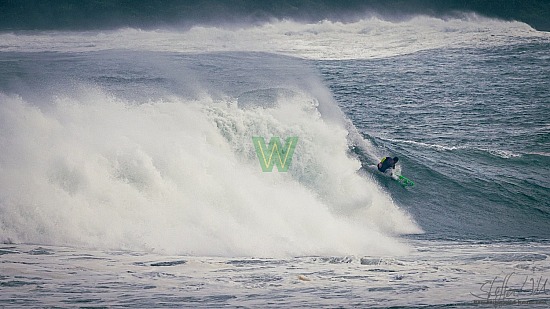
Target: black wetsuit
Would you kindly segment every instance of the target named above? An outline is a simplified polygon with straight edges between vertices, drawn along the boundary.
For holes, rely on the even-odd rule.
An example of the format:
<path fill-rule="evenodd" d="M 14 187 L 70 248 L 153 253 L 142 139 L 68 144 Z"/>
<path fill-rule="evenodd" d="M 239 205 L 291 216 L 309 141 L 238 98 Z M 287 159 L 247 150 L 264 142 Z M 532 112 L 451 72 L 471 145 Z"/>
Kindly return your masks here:
<path fill-rule="evenodd" d="M 383 173 L 388 169 L 391 168 L 395 168 L 395 163 L 392 157 L 386 157 L 377 166 L 379 171 Z"/>

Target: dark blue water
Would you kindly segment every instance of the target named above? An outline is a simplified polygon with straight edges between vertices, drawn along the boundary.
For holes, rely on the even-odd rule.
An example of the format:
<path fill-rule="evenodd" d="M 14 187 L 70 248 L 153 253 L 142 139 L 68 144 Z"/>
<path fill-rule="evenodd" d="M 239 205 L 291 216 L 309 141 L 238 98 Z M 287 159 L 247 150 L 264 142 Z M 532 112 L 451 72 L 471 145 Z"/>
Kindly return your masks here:
<path fill-rule="evenodd" d="M 378 60 L 360 60 L 319 63 L 319 68 L 341 107 L 365 136 L 389 155 L 400 157 L 404 175 L 409 176 L 418 184 L 412 190 L 406 190 L 380 179 L 394 198 L 413 213 L 427 233 L 439 237 L 479 238 L 508 237 L 550 237 L 550 181 L 548 177 L 550 158 L 550 68 L 548 43 L 530 43 L 484 49 L 456 49 L 436 50 Z"/>

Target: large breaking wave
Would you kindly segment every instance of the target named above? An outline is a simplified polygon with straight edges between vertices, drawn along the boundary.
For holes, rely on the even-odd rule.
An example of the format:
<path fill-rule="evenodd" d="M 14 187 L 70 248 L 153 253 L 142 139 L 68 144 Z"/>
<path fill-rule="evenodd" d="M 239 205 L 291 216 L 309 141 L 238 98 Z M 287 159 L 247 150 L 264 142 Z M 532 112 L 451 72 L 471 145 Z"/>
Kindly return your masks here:
<path fill-rule="evenodd" d="M 387 57 L 428 49 L 503 45 L 525 39 L 548 39 L 547 35 L 519 22 L 504 22 L 471 15 L 463 18 L 442 19 L 422 16 L 400 22 L 390 22 L 375 18 L 362 19 L 349 23 L 329 21 L 306 23 L 284 20 L 240 27 L 195 26 L 184 30 L 151 30 L 127 29 L 81 32 L 39 31 L 2 33 L 0 50 L 3 54 L 0 103 L 0 236 L 5 241 L 141 250 L 200 255 L 247 255 L 264 256 L 322 254 L 392 254 L 407 250 L 393 235 L 421 232 L 415 222 L 369 179 L 357 174 L 361 163 L 347 154 L 350 143 L 364 142 L 363 149 L 374 152 L 342 115 L 327 88 L 315 76 L 299 74 L 302 70 L 275 53 L 311 59 L 337 59 Z M 262 173 L 251 143 L 253 135 L 276 136 L 298 135 L 299 143 L 290 173 Z"/>
<path fill-rule="evenodd" d="M 356 173 L 361 163 L 349 155 L 348 148 L 354 132 L 337 107 L 328 90 L 318 82 L 283 82 L 279 76 L 266 76 L 260 66 L 249 70 L 251 76 L 235 81 L 234 71 L 225 60 L 213 60 L 217 55 L 202 55 L 202 61 L 212 61 L 209 66 L 200 64 L 199 58 L 190 57 L 189 63 L 218 72 L 209 84 L 197 79 L 193 82 L 205 88 L 192 98 L 174 92 L 159 96 L 151 93 L 165 93 L 167 81 L 159 85 L 156 78 L 146 79 L 139 88 L 148 87 L 149 95 L 132 96 L 134 85 L 145 78 L 132 72 L 134 61 L 116 61 L 120 75 L 106 80 L 100 78 L 114 73 L 111 69 L 97 68 L 97 61 L 116 57 L 117 53 L 108 52 L 68 61 L 65 55 L 29 55 L 30 69 L 35 71 L 34 80 L 47 76 L 53 80 L 45 92 L 43 85 L 0 94 L 0 234 L 4 241 L 137 250 L 199 255 L 231 255 L 276 256 L 322 254 L 392 254 L 404 252 L 407 248 L 392 236 L 422 231 L 408 214 L 397 206 L 373 181 Z M 291 170 L 287 173 L 263 173 L 252 144 L 252 136 L 299 136 L 299 142 L 295 152 Z M 76 74 L 82 81 L 70 83 L 60 80 L 36 59 L 45 56 L 45 66 L 63 76 L 78 66 L 88 68 Z M 266 85 L 282 84 L 275 88 L 253 86 L 262 75 Z M 246 54 L 230 56 L 238 64 L 246 61 Z M 266 57 L 258 56 L 267 69 L 272 67 Z M 181 63 L 179 56 L 171 56 L 173 66 Z M 183 67 L 177 78 L 185 80 Z M 97 87 L 91 80 L 105 81 Z M 157 69 L 160 62 L 149 59 Z M 285 61 L 275 60 L 284 69 Z M 131 59 L 139 59 L 139 54 L 133 53 Z"/>

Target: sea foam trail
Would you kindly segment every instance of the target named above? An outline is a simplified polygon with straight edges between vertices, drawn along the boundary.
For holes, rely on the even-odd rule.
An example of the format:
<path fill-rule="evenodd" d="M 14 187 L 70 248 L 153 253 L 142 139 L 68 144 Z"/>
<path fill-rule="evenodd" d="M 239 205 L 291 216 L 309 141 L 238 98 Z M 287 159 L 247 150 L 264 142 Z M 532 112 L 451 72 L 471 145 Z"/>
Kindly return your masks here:
<path fill-rule="evenodd" d="M 370 181 L 356 174 L 360 162 L 347 156 L 346 129 L 337 122 L 323 120 L 312 99 L 299 95 L 282 100 L 272 107 L 239 108 L 236 101 L 215 101 L 208 97 L 193 102 L 175 98 L 134 105 L 93 87 L 82 87 L 70 95 L 61 95 L 37 107 L 18 96 L 0 94 L 0 229 L 3 240 L 49 244 L 137 250 L 152 250 L 163 253 L 202 255 L 237 255 L 276 256 L 318 254 L 386 254 L 403 253 L 407 248 L 391 235 L 420 232 L 414 221 Z M 256 135 L 268 137 L 275 134 L 299 136 L 290 173 L 262 173 L 250 137 Z"/>

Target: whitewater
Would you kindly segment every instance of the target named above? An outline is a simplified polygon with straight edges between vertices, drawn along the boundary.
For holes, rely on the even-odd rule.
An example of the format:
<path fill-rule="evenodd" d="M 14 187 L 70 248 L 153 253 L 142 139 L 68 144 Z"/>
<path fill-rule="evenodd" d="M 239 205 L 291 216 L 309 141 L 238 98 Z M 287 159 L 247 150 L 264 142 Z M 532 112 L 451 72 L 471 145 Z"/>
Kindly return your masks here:
<path fill-rule="evenodd" d="M 194 26 L 187 29 L 122 29 L 98 31 L 5 31 L 0 33 L 0 277 L 0 306 L 65 307 L 409 307 L 484 307 L 522 305 L 546 308 L 549 295 L 550 184 L 546 178 L 549 159 L 548 84 L 550 35 L 517 21 L 507 22 L 466 13 L 456 18 L 414 17 L 395 22 L 373 17 L 350 22 L 322 21 L 314 24 L 281 19 L 254 25 Z M 262 172 L 252 141 L 253 136 L 299 137 L 289 172 Z M 360 168 L 390 154 L 400 156 L 401 168 L 417 185 L 409 189 Z M 487 288 L 487 282 L 511 287 L 513 294 Z"/>
<path fill-rule="evenodd" d="M 488 18 L 471 13 L 461 18 L 442 19 L 424 16 L 419 16 L 398 22 L 388 21 L 375 17 L 348 23 L 326 20 L 317 23 L 305 24 L 290 20 L 278 20 L 253 26 L 236 24 L 223 27 L 197 25 L 186 31 L 168 29 L 146 30 L 130 28 L 116 30 L 92 31 L 22 31 L 0 34 L 1 42 L 0 51 L 37 52 L 41 51 L 84 52 L 117 49 L 190 53 L 244 51 L 249 52 L 264 52 L 282 54 L 301 58 L 322 60 L 365 59 L 394 56 L 438 48 L 483 47 L 509 44 L 528 39 L 548 39 L 548 33 L 537 31 L 523 23 L 515 21 L 506 22 Z"/>

